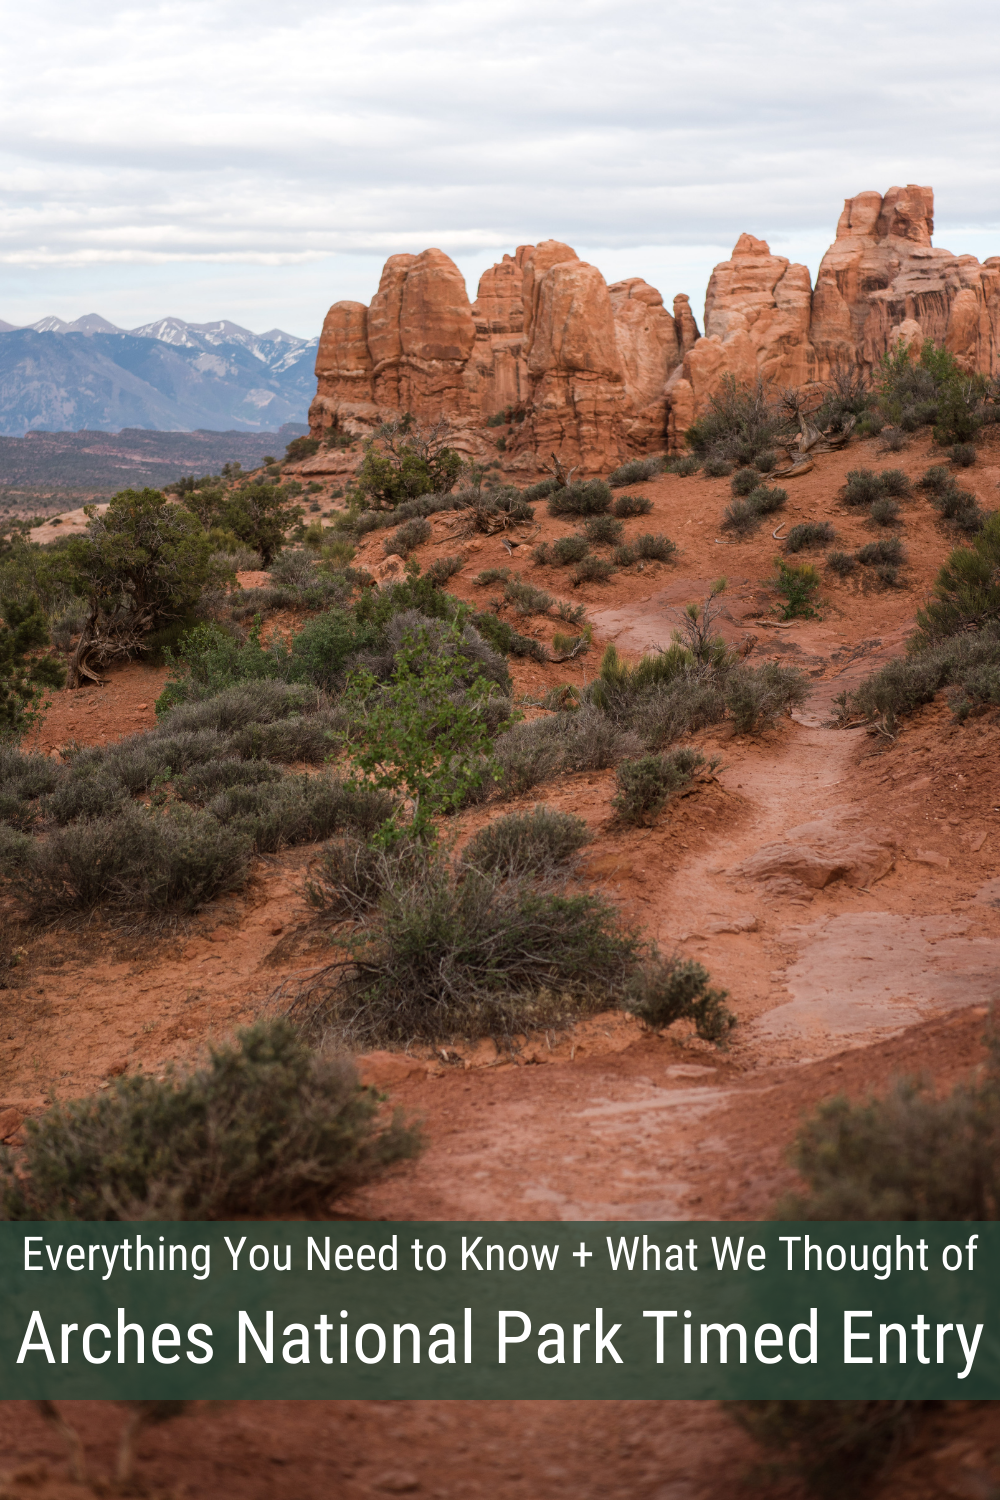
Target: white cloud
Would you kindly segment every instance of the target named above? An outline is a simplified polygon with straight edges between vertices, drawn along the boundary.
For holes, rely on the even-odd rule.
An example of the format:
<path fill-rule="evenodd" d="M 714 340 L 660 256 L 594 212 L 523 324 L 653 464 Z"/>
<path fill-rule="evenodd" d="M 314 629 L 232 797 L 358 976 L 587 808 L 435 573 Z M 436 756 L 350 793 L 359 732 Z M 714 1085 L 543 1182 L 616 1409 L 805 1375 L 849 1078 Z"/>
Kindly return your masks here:
<path fill-rule="evenodd" d="M 565 239 L 613 275 L 700 277 L 660 284 L 666 297 L 683 288 L 699 309 L 710 264 L 745 228 L 783 247 L 826 245 L 846 195 L 909 180 L 936 186 L 939 224 L 960 227 L 982 254 L 992 227 L 1000 253 L 997 68 L 1000 39 L 992 4 L 971 0 L 957 19 L 934 0 L 848 0 L 668 3 L 658 0 L 510 0 L 502 9 L 462 0 L 284 0 L 168 0 L 140 5 L 113 0 L 6 0 L 0 95 L 0 316 L 15 321 L 96 307 L 122 323 L 174 311 L 194 319 L 225 315 L 315 331 L 328 302 L 342 295 L 370 296 L 381 257 L 439 244 L 470 274 L 499 249 L 549 236 Z"/>

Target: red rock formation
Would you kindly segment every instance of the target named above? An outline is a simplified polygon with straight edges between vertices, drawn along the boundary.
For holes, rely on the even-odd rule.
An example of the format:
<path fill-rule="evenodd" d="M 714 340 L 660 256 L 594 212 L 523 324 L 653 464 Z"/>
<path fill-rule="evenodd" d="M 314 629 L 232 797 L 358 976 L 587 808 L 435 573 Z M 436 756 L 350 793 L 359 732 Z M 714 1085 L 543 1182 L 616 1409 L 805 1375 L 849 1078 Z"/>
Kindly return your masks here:
<path fill-rule="evenodd" d="M 515 407 L 520 419 L 503 434 L 503 467 L 535 471 L 553 452 L 585 473 L 600 472 L 633 452 L 663 449 L 665 437 L 664 381 L 698 333 L 685 298 L 676 301 L 683 321 L 680 333 L 657 290 L 636 277 L 616 285 L 612 296 L 600 272 L 559 241 L 545 241 L 537 246 L 523 246 L 482 275 L 476 302 L 470 306 L 461 273 L 441 250 L 390 257 L 369 310 L 356 303 L 336 303 L 326 318 L 317 361 L 318 394 L 310 410 L 311 430 L 320 437 L 333 426 L 362 435 L 387 418 L 409 409 L 421 422 L 448 419 L 455 447 L 482 460 L 497 456 L 497 430 L 483 427 L 488 417 Z"/>
<path fill-rule="evenodd" d="M 744 383 L 759 377 L 775 385 L 814 386 L 818 391 L 837 365 L 857 363 L 871 369 L 886 351 L 904 342 L 916 357 L 926 338 L 945 346 L 965 368 L 993 375 L 1000 371 L 1000 256 L 984 262 L 932 247 L 933 193 L 930 188 L 911 185 L 885 193 L 866 192 L 846 201 L 837 229 L 837 238 L 824 257 L 812 294 L 808 270 L 771 254 L 767 243 L 743 234 L 730 259 L 715 268 L 707 292 L 705 337 L 685 347 L 683 363 L 667 381 L 668 429 L 672 448 L 682 447 L 683 432 L 706 407 L 727 374 Z"/>

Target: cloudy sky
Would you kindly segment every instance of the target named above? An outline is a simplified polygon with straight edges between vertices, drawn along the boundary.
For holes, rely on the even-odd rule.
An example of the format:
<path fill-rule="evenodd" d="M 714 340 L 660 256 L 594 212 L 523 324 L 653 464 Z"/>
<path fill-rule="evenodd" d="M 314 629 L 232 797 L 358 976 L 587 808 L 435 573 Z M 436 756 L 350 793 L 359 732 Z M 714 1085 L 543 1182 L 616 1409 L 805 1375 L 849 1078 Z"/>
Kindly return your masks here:
<path fill-rule="evenodd" d="M 13 324 L 96 311 L 127 327 L 170 313 L 198 322 L 223 316 L 260 330 L 276 325 L 306 336 L 318 331 L 326 307 L 341 296 L 370 300 L 386 254 L 437 245 L 457 259 L 470 283 L 507 248 L 549 237 L 566 240 L 609 277 L 642 274 L 669 297 L 687 290 L 699 314 L 708 273 L 744 229 L 769 239 L 773 249 L 816 267 L 847 195 L 910 181 L 935 186 L 938 244 L 979 255 L 1000 254 L 1000 25 L 994 0 L 969 0 L 957 12 L 935 0 L 698 0 L 506 0 L 502 6 L 471 0 L 143 0 L 0 0 L 5 44 L 0 65 L 0 317 Z"/>

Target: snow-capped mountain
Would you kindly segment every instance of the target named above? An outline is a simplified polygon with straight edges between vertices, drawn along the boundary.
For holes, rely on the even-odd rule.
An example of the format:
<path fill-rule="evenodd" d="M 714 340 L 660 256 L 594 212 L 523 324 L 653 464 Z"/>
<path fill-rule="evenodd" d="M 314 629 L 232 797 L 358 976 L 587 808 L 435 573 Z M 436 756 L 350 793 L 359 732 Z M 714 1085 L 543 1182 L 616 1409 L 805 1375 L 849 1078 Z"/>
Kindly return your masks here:
<path fill-rule="evenodd" d="M 93 312 L 71 321 L 49 316 L 21 329 L 0 321 L 0 433 L 17 436 L 31 429 L 50 431 L 80 430 L 117 431 L 125 427 L 180 431 L 210 428 L 256 431 L 275 430 L 281 423 L 304 421 L 315 386 L 313 364 L 318 338 L 302 339 L 276 328 L 260 335 L 226 320 L 197 325 L 167 317 L 126 331 Z"/>

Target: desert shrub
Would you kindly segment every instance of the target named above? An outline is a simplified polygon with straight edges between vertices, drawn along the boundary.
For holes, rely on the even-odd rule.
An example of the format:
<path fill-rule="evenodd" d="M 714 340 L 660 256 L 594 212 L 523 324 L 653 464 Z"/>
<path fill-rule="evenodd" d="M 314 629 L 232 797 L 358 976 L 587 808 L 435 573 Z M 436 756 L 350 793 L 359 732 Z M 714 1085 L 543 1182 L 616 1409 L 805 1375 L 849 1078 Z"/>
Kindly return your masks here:
<path fill-rule="evenodd" d="M 617 468 L 608 476 L 608 483 L 611 488 L 621 488 L 628 485 L 645 481 L 654 478 L 664 470 L 664 460 L 657 456 L 629 461 Z"/>
<path fill-rule="evenodd" d="M 674 682 L 640 698 L 631 706 L 627 720 L 629 726 L 644 748 L 652 751 L 659 750 L 686 735 L 722 720 L 727 712 L 723 685 L 716 674 L 697 668 L 677 678 Z"/>
<path fill-rule="evenodd" d="M 30 835 L 11 825 L 3 820 L 0 824 L 0 876 L 9 875 L 23 868 L 30 860 L 35 842 Z M 7 958 L 5 954 L 0 964 L 0 975 Z"/>
<path fill-rule="evenodd" d="M 208 804 L 206 811 L 225 827 L 230 827 L 249 838 L 258 853 L 274 853 L 284 847 L 325 839 L 342 828 L 351 827 L 370 836 L 391 817 L 397 805 L 387 793 L 364 783 L 346 783 L 332 777 L 286 776 L 277 781 L 261 781 L 254 785 L 234 785 L 216 795 Z"/>
<path fill-rule="evenodd" d="M 747 496 L 747 504 L 760 515 L 769 515 L 783 508 L 787 501 L 787 491 L 779 487 L 758 486 Z"/>
<path fill-rule="evenodd" d="M 642 534 L 632 538 L 630 544 L 632 550 L 638 558 L 645 560 L 652 560 L 665 562 L 670 561 L 677 550 L 676 544 L 661 534 Z"/>
<path fill-rule="evenodd" d="M 53 791 L 59 782 L 63 773 L 53 760 L 39 753 L 22 753 L 13 743 L 0 741 L 0 822 L 26 830 L 35 822 L 40 813 L 40 799 Z"/>
<path fill-rule="evenodd" d="M 777 573 L 771 584 L 783 599 L 782 619 L 815 617 L 814 600 L 821 581 L 820 575 L 813 564 L 806 562 L 796 564 L 788 562 L 780 557 L 775 559 Z"/>
<path fill-rule="evenodd" d="M 585 583 L 592 582 L 606 582 L 615 572 L 614 564 L 609 560 L 592 555 L 582 560 L 574 569 L 570 576 L 570 581 L 574 587 L 578 587 Z"/>
<path fill-rule="evenodd" d="M 733 473 L 734 463 L 725 457 L 708 456 L 703 463 L 703 471 L 706 476 L 714 478 L 726 477 Z"/>
<path fill-rule="evenodd" d="M 934 440 L 944 446 L 970 442 L 985 420 L 984 399 L 988 391 L 985 377 L 965 372 L 950 352 L 929 340 L 924 343 L 918 363 L 912 363 L 906 348 L 882 356 L 877 387 L 878 404 L 883 414 L 905 431 L 912 431 L 926 423 L 934 423 Z"/>
<path fill-rule="evenodd" d="M 430 523 L 426 519 L 415 518 L 401 524 L 386 541 L 384 547 L 386 555 L 395 555 L 406 556 L 417 546 L 429 541 L 432 533 Z"/>
<path fill-rule="evenodd" d="M 238 1033 L 236 1045 L 212 1049 L 209 1064 L 188 1074 L 169 1073 L 163 1081 L 142 1075 L 114 1079 L 106 1092 L 56 1105 L 27 1125 L 25 1150 L 17 1167 L 6 1149 L 0 1156 L 0 1217 L 9 1220 L 223 1220 L 244 1215 L 320 1214 L 338 1193 L 371 1179 L 391 1163 L 416 1155 L 420 1137 L 394 1117 L 391 1123 L 380 1121 L 377 1094 L 360 1086 L 349 1059 L 311 1052 L 287 1021 L 263 1021 Z"/>
<path fill-rule="evenodd" d="M 678 643 L 665 650 L 643 656 L 634 664 L 627 663 L 619 654 L 613 642 L 606 647 L 602 657 L 598 677 L 589 690 L 590 701 L 615 719 L 627 718 L 636 701 L 653 691 L 674 682 L 693 662 L 692 654 Z"/>
<path fill-rule="evenodd" d="M 743 664 L 733 667 L 726 675 L 722 690 L 726 708 L 738 733 L 754 734 L 772 726 L 783 713 L 801 705 L 808 696 L 808 681 L 801 672 L 772 663 L 767 663 L 758 668 L 750 668 Z"/>
<path fill-rule="evenodd" d="M 761 514 L 747 500 L 736 499 L 726 507 L 720 529 L 733 532 L 741 538 L 746 538 L 755 532 L 761 524 Z"/>
<path fill-rule="evenodd" d="M 512 604 L 517 614 L 526 617 L 547 613 L 554 601 L 552 595 L 545 591 L 523 581 L 518 574 L 506 582 L 504 597 L 506 602 Z"/>
<path fill-rule="evenodd" d="M 663 755 L 647 755 L 635 760 L 626 760 L 619 765 L 616 774 L 616 795 L 611 801 L 620 822 L 642 825 L 652 822 L 670 798 L 690 782 L 696 770 L 705 763 L 703 755 L 689 749 L 682 749 Z"/>
<path fill-rule="evenodd" d="M 66 668 L 52 656 L 37 656 L 39 649 L 49 644 L 49 633 L 45 613 L 33 595 L 25 604 L 6 597 L 1 604 L 3 619 L 0 623 L 0 739 L 19 739 L 40 717 L 47 689 L 62 686 L 66 679 Z"/>
<path fill-rule="evenodd" d="M 814 415 L 813 421 L 820 429 L 841 432 L 852 417 L 859 426 L 868 423 L 874 414 L 871 409 L 874 398 L 870 377 L 867 370 L 855 363 L 838 361 L 832 368 L 828 391 L 819 410 Z"/>
<path fill-rule="evenodd" d="M 114 773 L 98 770 L 94 775 L 72 774 L 61 781 L 52 794 L 45 800 L 44 813 L 62 827 L 77 818 L 93 818 L 116 812 L 131 798 L 131 792 Z"/>
<path fill-rule="evenodd" d="M 732 375 L 724 375 L 721 391 L 710 398 L 709 409 L 684 433 L 688 445 L 701 459 L 712 458 L 725 459 L 740 465 L 753 464 L 759 453 L 770 450 L 786 422 L 785 416 L 769 395 L 760 377 L 753 385 L 740 385 Z"/>
<path fill-rule="evenodd" d="M 898 523 L 900 512 L 899 504 L 893 499 L 886 497 L 878 498 L 872 505 L 869 514 L 871 522 L 878 526 L 889 526 Z"/>
<path fill-rule="evenodd" d="M 986 518 L 980 509 L 975 495 L 962 489 L 953 481 L 947 488 L 931 496 L 931 502 L 938 511 L 942 519 L 951 523 L 959 529 L 973 535 L 977 534 L 981 530 Z"/>
<path fill-rule="evenodd" d="M 906 497 L 910 492 L 910 483 L 903 470 L 895 469 L 888 469 L 880 472 L 877 477 L 881 496 L 893 497 Z"/>
<path fill-rule="evenodd" d="M 807 1492 L 826 1500 L 837 1500 L 845 1494 L 865 1495 L 915 1435 L 917 1420 L 926 1403 L 913 1400 L 888 1400 L 806 1401 L 723 1402 L 724 1408 L 762 1447 L 780 1456 L 776 1468 L 805 1483 Z"/>
<path fill-rule="evenodd" d="M 464 567 L 464 559 L 458 554 L 433 560 L 427 569 L 425 575 L 435 587 L 442 587 Z"/>
<path fill-rule="evenodd" d="M 539 563 L 552 564 L 563 566 L 581 561 L 589 553 L 589 543 L 584 536 L 576 534 L 559 537 L 552 544 L 542 543 L 534 551 L 534 557 Z"/>
<path fill-rule="evenodd" d="M 310 620 L 291 640 L 291 658 L 286 670 L 293 681 L 305 681 L 328 690 L 339 686 L 350 659 L 359 652 L 373 649 L 379 644 L 380 632 L 369 622 L 359 622 L 352 611 L 334 608 Z"/>
<path fill-rule="evenodd" d="M 586 537 L 590 543 L 611 545 L 619 542 L 622 538 L 624 529 L 622 523 L 609 514 L 604 514 L 591 517 L 585 521 L 583 529 Z"/>
<path fill-rule="evenodd" d="M 281 780 L 283 774 L 281 770 L 267 761 L 249 761 L 234 759 L 208 761 L 172 778 L 171 783 L 173 790 L 178 797 L 195 805 L 203 805 L 220 792 L 236 787 L 252 787 Z"/>
<path fill-rule="evenodd" d="M 313 696 L 306 687 L 262 677 L 241 682 L 207 694 L 203 697 L 161 707 L 162 697 L 157 704 L 159 720 L 156 732 L 174 734 L 209 729 L 221 734 L 227 734 L 249 725 L 269 723 L 301 712 Z"/>
<path fill-rule="evenodd" d="M 857 550 L 857 559 L 863 566 L 874 567 L 881 565 L 899 566 L 905 562 L 906 555 L 904 546 L 899 536 L 891 536 L 868 543 Z"/>
<path fill-rule="evenodd" d="M 306 899 L 313 908 L 336 919 L 344 917 L 359 919 L 377 905 L 387 887 L 398 877 L 402 863 L 419 857 L 417 847 L 407 840 L 401 840 L 392 848 L 388 849 L 348 831 L 325 845 L 305 884 Z"/>
<path fill-rule="evenodd" d="M 302 435 L 291 440 L 286 446 L 284 458 L 286 462 L 300 462 L 313 456 L 318 452 L 320 445 L 320 439 Z"/>
<path fill-rule="evenodd" d="M 611 505 L 611 488 L 604 480 L 595 480 L 574 482 L 551 493 L 548 498 L 547 507 L 550 515 L 555 516 L 567 515 L 582 516 L 600 515 L 609 512 Z"/>
<path fill-rule="evenodd" d="M 438 431 L 424 433 L 415 423 L 410 413 L 406 413 L 401 419 L 380 425 L 372 438 L 364 442 L 364 457 L 357 478 L 356 494 L 376 509 L 396 509 L 404 503 L 429 494 L 443 494 L 451 489 L 462 468 L 462 460 L 457 451 L 445 444 Z"/>
<path fill-rule="evenodd" d="M 186 630 L 175 645 L 166 647 L 164 654 L 168 667 L 168 681 L 156 703 L 158 718 L 178 704 L 210 698 L 223 690 L 247 682 L 278 677 L 282 670 L 279 656 L 261 643 L 259 617 L 245 640 L 232 631 L 215 624 L 202 624 Z"/>
<path fill-rule="evenodd" d="M 562 487 L 558 480 L 554 478 L 548 478 L 524 489 L 521 493 L 522 500 L 529 502 L 543 499 Z"/>
<path fill-rule="evenodd" d="M 954 482 L 953 477 L 945 465 L 935 465 L 930 467 L 918 482 L 918 487 L 926 491 L 933 496 L 942 493 L 951 487 Z"/>
<path fill-rule="evenodd" d="M 630 567 L 638 560 L 638 556 L 634 549 L 626 543 L 613 548 L 611 561 L 615 567 L 620 569 Z"/>
<path fill-rule="evenodd" d="M 882 430 L 881 437 L 880 451 L 895 452 L 900 452 L 907 448 L 909 440 L 907 434 L 899 428 L 893 427 L 887 427 Z"/>
<path fill-rule="evenodd" d="M 785 539 L 786 551 L 794 554 L 806 548 L 829 546 L 835 539 L 836 534 L 832 525 L 827 522 L 818 523 L 810 522 L 795 525 Z"/>
<path fill-rule="evenodd" d="M 983 626 L 1000 618 L 1000 512 L 993 512 L 969 547 L 954 548 L 939 571 L 932 589 L 932 599 L 918 612 L 919 638 L 913 645 L 918 646 L 953 635 L 961 631 Z"/>
<path fill-rule="evenodd" d="M 731 490 L 734 497 L 744 498 L 761 485 L 761 475 L 756 467 L 745 467 L 739 469 L 733 476 L 731 482 Z"/>
<path fill-rule="evenodd" d="M 538 886 L 535 880 L 506 879 L 469 868 L 457 883 L 444 860 L 431 860 L 393 883 L 381 898 L 378 927 L 361 963 L 333 983 L 321 976 L 299 1000 L 292 1012 L 318 1031 L 327 1028 L 354 1047 L 444 1038 L 457 1035 L 506 1037 L 606 1005 L 622 989 L 640 948 L 639 934 L 623 926 L 618 910 L 595 895 L 568 895 Z"/>
<path fill-rule="evenodd" d="M 614 764 L 625 755 L 636 753 L 640 746 L 634 735 L 591 704 L 581 708 L 514 725 L 497 739 L 495 751 L 499 772 L 499 796 L 504 797 L 518 796 L 560 772 L 604 769 Z"/>
<path fill-rule="evenodd" d="M 755 466 L 762 475 L 770 474 L 778 464 L 778 455 L 773 449 L 766 449 L 758 453 L 754 461 Z"/>
<path fill-rule="evenodd" d="M 513 878 L 531 874 L 542 874 L 567 863 L 591 837 L 584 819 L 543 806 L 537 806 L 529 813 L 511 813 L 494 820 L 478 831 L 466 845 L 461 859 L 464 866 Z"/>
<path fill-rule="evenodd" d="M 625 518 L 648 514 L 652 512 L 652 502 L 643 496 L 623 495 L 615 499 L 611 508 L 612 514 L 616 517 Z"/>
<path fill-rule="evenodd" d="M 474 581 L 477 586 L 486 587 L 498 583 L 505 583 L 510 578 L 512 570 L 508 567 L 482 569 L 476 576 Z"/>
<path fill-rule="evenodd" d="M 314 558 L 307 552 L 299 550 L 283 550 L 274 560 L 266 571 L 277 584 L 295 587 L 307 585 L 316 579 L 316 564 Z"/>
<path fill-rule="evenodd" d="M 329 757 L 332 742 L 343 730 L 347 719 L 344 711 L 326 713 L 317 713 L 304 717 L 294 716 L 266 723 L 250 723 L 233 732 L 229 740 L 229 748 L 236 754 L 247 760 L 268 760 L 286 764 L 297 763 L 320 764 Z"/>
<path fill-rule="evenodd" d="M 679 477 L 690 477 L 699 472 L 701 465 L 701 459 L 693 455 L 683 456 L 669 460 L 666 465 L 666 472 L 670 473 Z"/>
<path fill-rule="evenodd" d="M 951 463 L 958 467 L 967 468 L 972 466 L 976 463 L 977 455 L 977 449 L 973 443 L 956 443 L 950 450 L 948 456 Z"/>
<path fill-rule="evenodd" d="M 488 612 L 479 612 L 472 617 L 472 624 L 484 640 L 498 653 L 530 658 L 542 662 L 549 659 L 543 646 L 533 638 L 519 634 L 509 623 Z"/>
<path fill-rule="evenodd" d="M 848 471 L 843 504 L 854 507 L 869 506 L 884 495 L 879 477 L 874 471 L 866 469 Z"/>
<path fill-rule="evenodd" d="M 953 709 L 960 717 L 977 703 L 1000 703 L 1000 628 L 994 619 L 975 629 L 937 636 L 918 634 L 907 657 L 893 659 L 864 680 L 850 699 L 852 712 L 880 725 L 887 734 L 894 734 L 898 720 L 932 699 L 945 686 L 953 689 Z"/>
<path fill-rule="evenodd" d="M 36 914 L 54 916 L 65 912 L 90 910 L 98 905 L 119 910 L 191 912 L 226 891 L 240 888 L 246 879 L 250 846 L 242 835 L 224 828 L 208 814 L 179 806 L 160 816 L 132 804 L 108 815 L 73 824 L 35 840 L 30 860 L 15 878 L 15 886 Z"/>
<path fill-rule="evenodd" d="M 215 492 L 218 497 L 209 514 L 203 514 L 203 521 L 218 526 L 231 533 L 248 548 L 259 555 L 265 568 L 269 567 L 273 559 L 283 549 L 286 532 L 302 517 L 302 507 L 289 503 L 291 498 L 286 488 L 271 482 L 259 481 L 226 491 Z"/>
<path fill-rule="evenodd" d="M 626 1008 L 639 1018 L 649 1029 L 659 1031 L 679 1020 L 693 1020 L 698 1035 L 709 1042 L 723 1043 L 736 1023 L 736 1018 L 725 1004 L 728 991 L 711 989 L 709 972 L 696 961 L 675 955 L 665 959 L 659 958 L 639 968 L 629 982 Z"/>
<path fill-rule="evenodd" d="M 826 560 L 826 566 L 840 577 L 846 577 L 856 568 L 856 560 L 852 555 L 842 551 L 836 551 L 829 554 Z"/>

